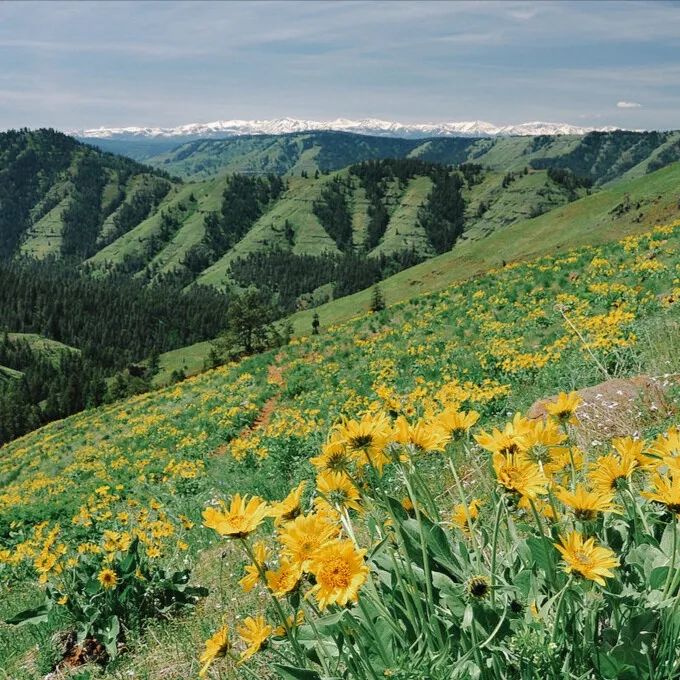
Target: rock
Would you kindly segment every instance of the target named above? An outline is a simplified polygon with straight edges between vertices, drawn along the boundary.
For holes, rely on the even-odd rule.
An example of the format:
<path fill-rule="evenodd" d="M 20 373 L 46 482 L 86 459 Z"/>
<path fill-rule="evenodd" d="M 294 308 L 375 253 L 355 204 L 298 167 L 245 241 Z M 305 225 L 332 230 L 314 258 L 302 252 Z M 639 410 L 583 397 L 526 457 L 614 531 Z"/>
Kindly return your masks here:
<path fill-rule="evenodd" d="M 629 378 L 615 378 L 577 391 L 583 402 L 577 411 L 580 423 L 576 430 L 577 439 L 581 444 L 589 445 L 596 441 L 605 441 L 613 437 L 630 435 L 634 433 L 643 419 L 648 420 L 652 413 L 665 418 L 671 411 L 671 406 L 665 398 L 665 390 L 678 378 L 671 376 L 666 379 L 642 375 Z M 530 408 L 527 414 L 530 419 L 544 418 L 547 414 L 546 405 L 556 400 L 556 395 L 536 401 Z"/>

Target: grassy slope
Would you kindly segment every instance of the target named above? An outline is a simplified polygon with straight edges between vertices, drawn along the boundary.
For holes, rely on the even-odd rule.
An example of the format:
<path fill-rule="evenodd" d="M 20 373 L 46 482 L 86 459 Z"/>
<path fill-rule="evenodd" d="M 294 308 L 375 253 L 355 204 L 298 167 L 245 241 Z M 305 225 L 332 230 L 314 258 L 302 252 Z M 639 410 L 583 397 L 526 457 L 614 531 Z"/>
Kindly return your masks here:
<path fill-rule="evenodd" d="M 406 299 L 414 295 L 440 290 L 454 281 L 465 279 L 506 262 L 522 260 L 588 243 L 602 243 L 633 233 L 641 232 L 655 224 L 669 221 L 680 213 L 676 191 L 680 181 L 680 162 L 654 173 L 588 196 L 533 219 L 521 221 L 494 233 L 486 239 L 462 242 L 451 251 L 395 275 L 381 283 L 389 304 Z M 339 323 L 367 310 L 370 302 L 371 290 L 367 290 L 326 304 L 316 310 L 325 325 Z M 311 326 L 313 310 L 307 310 L 291 316 L 296 332 L 305 334 Z M 641 210 L 631 211 L 616 219 L 610 211 L 623 200 L 627 193 L 634 204 L 641 200 Z"/>
<path fill-rule="evenodd" d="M 641 232 L 655 224 L 668 221 L 679 214 L 677 188 L 680 184 L 680 162 L 656 172 L 588 196 L 533 219 L 521 221 L 480 240 L 461 241 L 452 251 L 434 258 L 386 279 L 381 285 L 388 303 L 392 304 L 416 295 L 443 289 L 453 282 L 469 278 L 491 268 L 501 266 L 502 261 L 524 260 L 544 254 L 589 243 L 602 243 L 633 233 Z M 299 312 L 290 317 L 297 335 L 307 335 L 310 331 L 313 314 L 317 312 L 324 327 L 343 322 L 368 310 L 372 291 L 364 290 L 352 295 L 332 301 L 315 309 Z M 161 371 L 157 378 L 158 384 L 166 381 L 173 369 L 185 366 L 188 373 L 200 371 L 211 344 L 206 342 L 191 347 L 178 349 L 161 356 Z M 627 193 L 633 204 L 641 201 L 641 209 L 629 212 L 617 218 L 610 213 L 622 201 Z"/>
<path fill-rule="evenodd" d="M 28 342 L 32 349 L 36 352 L 46 355 L 51 361 L 56 362 L 64 352 L 80 352 L 76 348 L 42 336 L 37 334 L 23 333 L 8 333 L 9 339 L 14 342 L 18 340 Z M 11 379 L 19 379 L 23 376 L 22 372 L 4 366 L 0 366 L 0 383 L 4 382 Z"/>
<path fill-rule="evenodd" d="M 149 164 L 174 174 L 197 180 L 233 173 L 258 173 L 275 172 L 282 174 L 297 162 L 302 161 L 301 155 L 310 160 L 302 149 L 303 135 L 291 146 L 284 137 L 264 136 L 237 138 L 231 139 L 227 145 L 220 142 L 223 140 L 200 140 L 148 159 Z M 311 171 L 316 171 L 316 163 L 308 164 Z"/>
<path fill-rule="evenodd" d="M 223 182 L 218 179 L 202 183 L 190 183 L 173 188 L 165 197 L 154 214 L 95 254 L 88 262 L 96 266 L 103 265 L 108 262 L 116 264 L 122 262 L 126 256 L 136 256 L 142 254 L 149 239 L 160 231 L 161 221 L 161 214 L 163 210 L 182 204 L 186 204 L 191 194 L 198 200 L 198 211 L 192 215 L 193 219 L 190 224 L 184 223 L 182 231 L 182 237 L 185 241 L 193 238 L 197 231 L 202 236 L 202 214 L 200 220 L 194 219 L 196 214 L 216 209 L 219 202 L 215 200 L 215 194 L 220 196 L 223 189 Z M 175 253 L 180 249 L 180 243 L 166 245 Z M 171 254 L 167 253 L 167 260 L 171 259 Z M 199 226 L 195 223 L 200 221 Z"/>
<path fill-rule="evenodd" d="M 649 172 L 649 166 L 650 162 L 656 159 L 667 149 L 680 141 L 680 130 L 672 133 L 668 140 L 649 155 L 649 157 L 631 168 L 618 179 L 609 184 L 614 184 L 616 181 L 632 179 L 643 176 Z"/>
<path fill-rule="evenodd" d="M 206 213 L 219 211 L 222 201 L 222 195 L 224 191 L 224 182 L 220 180 L 212 180 L 196 186 L 193 191 L 198 203 L 198 208 L 183 223 L 181 227 L 161 252 L 156 255 L 151 262 L 151 266 L 158 266 L 161 271 L 171 271 L 180 265 L 189 249 L 200 242 L 205 235 L 204 218 Z"/>
<path fill-rule="evenodd" d="M 148 159 L 149 163 L 173 174 L 196 180 L 234 172 L 258 173 L 275 172 L 299 176 L 303 170 L 311 176 L 319 168 L 319 159 L 325 149 L 333 156 L 336 150 L 348 142 L 344 135 L 301 133 L 283 137 L 261 136 L 192 142 L 173 150 Z M 349 140 L 353 150 L 349 156 L 342 151 L 335 157 L 331 169 L 378 156 L 387 157 L 410 157 L 443 162 L 475 162 L 491 168 L 508 171 L 522 169 L 534 158 L 554 157 L 569 152 L 580 144 L 581 136 L 560 136 L 535 144 L 532 137 L 485 138 L 474 141 L 465 152 L 451 148 L 452 140 L 440 139 L 406 142 L 399 151 L 376 152 L 376 148 L 384 148 L 385 139 L 359 136 L 358 140 Z"/>
<path fill-rule="evenodd" d="M 22 378 L 23 373 L 19 371 L 0 365 L 0 384 L 1 384 L 10 380 L 17 380 Z"/>
<path fill-rule="evenodd" d="M 59 355 L 65 352 L 79 352 L 80 350 L 71 346 L 62 343 L 37 334 L 27 333 L 8 333 L 8 336 L 11 341 L 21 340 L 29 343 L 33 350 L 43 353 L 53 358 L 58 358 Z"/>
<path fill-rule="evenodd" d="M 567 191 L 561 186 L 549 180 L 546 171 L 531 171 L 527 175 L 521 174 L 506 187 L 501 187 L 505 173 L 489 173 L 482 183 L 465 192 L 465 197 L 467 202 L 466 219 L 467 223 L 466 236 L 473 239 L 489 236 L 493 231 L 503 228 L 514 222 L 531 218 L 532 214 L 543 214 L 571 200 Z M 476 213 L 482 201 L 488 208 L 480 218 Z"/>
<path fill-rule="evenodd" d="M 319 254 L 324 251 L 337 252 L 335 244 L 325 231 L 313 211 L 313 202 L 319 198 L 322 188 L 333 176 L 322 176 L 319 180 L 296 178 L 290 178 L 288 190 L 255 224 L 247 234 L 227 253 L 198 277 L 197 283 L 219 287 L 224 284 L 231 262 L 237 257 L 275 246 L 285 249 L 290 249 L 283 235 L 283 226 L 287 219 L 295 232 L 293 252 L 303 254 Z"/>
<path fill-rule="evenodd" d="M 426 200 L 433 184 L 431 179 L 427 177 L 417 177 L 410 180 L 403 194 L 399 197 L 398 202 L 392 213 L 384 236 L 380 244 L 371 251 L 371 255 L 387 254 L 412 247 L 427 255 L 432 255 L 433 251 L 424 229 L 417 224 L 417 214 L 419 209 Z"/>
<path fill-rule="evenodd" d="M 61 216 L 64 210 L 68 207 L 70 199 L 68 195 L 38 221 L 29 228 L 20 248 L 21 255 L 42 259 L 50 255 L 56 255 L 60 252 L 62 243 L 63 222 Z"/>
<path fill-rule="evenodd" d="M 100 238 L 106 239 L 115 229 L 115 218 L 124 206 L 131 203 L 137 193 L 149 188 L 153 186 L 159 179 L 152 175 L 144 175 L 140 174 L 132 177 L 128 182 L 126 188 L 126 198 L 115 211 L 108 215 L 102 226 L 100 233 Z M 117 185 L 110 185 L 106 188 L 112 193 L 117 190 Z M 105 190 L 103 203 L 106 204 L 107 194 Z"/>

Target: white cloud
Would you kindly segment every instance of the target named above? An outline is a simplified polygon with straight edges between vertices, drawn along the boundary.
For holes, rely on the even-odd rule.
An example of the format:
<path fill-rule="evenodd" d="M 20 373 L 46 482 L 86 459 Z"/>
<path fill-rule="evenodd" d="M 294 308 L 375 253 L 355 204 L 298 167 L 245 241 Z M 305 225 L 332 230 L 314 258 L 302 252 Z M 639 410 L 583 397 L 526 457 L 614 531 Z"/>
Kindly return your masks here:
<path fill-rule="evenodd" d="M 638 103 L 639 102 L 625 101 L 618 101 L 617 104 L 617 108 L 625 109 L 640 108 L 642 107 L 642 104 Z"/>

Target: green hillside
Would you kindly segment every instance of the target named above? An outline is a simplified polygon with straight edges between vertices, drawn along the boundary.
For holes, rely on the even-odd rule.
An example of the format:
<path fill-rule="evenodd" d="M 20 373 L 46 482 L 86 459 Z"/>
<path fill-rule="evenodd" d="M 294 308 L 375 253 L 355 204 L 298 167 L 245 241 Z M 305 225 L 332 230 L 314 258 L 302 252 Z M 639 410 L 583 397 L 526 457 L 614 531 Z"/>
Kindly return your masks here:
<path fill-rule="evenodd" d="M 80 352 L 78 349 L 46 337 L 37 334 L 27 333 L 8 333 L 7 336 L 11 342 L 20 341 L 28 343 L 33 350 L 49 358 L 54 361 L 58 361 L 59 357 L 66 352 Z"/>
<path fill-rule="evenodd" d="M 114 239 L 151 211 L 158 200 L 170 189 L 171 183 L 165 175 L 120 156 L 115 156 L 79 143 L 74 139 L 54 130 L 8 131 L 0 134 L 0 258 L 8 258 L 20 253 L 38 258 L 67 256 L 83 259 L 99 249 L 103 241 Z"/>
<path fill-rule="evenodd" d="M 294 174 L 334 171 L 358 162 L 381 158 L 417 158 L 426 161 L 457 165 L 469 161 L 500 171 L 522 170 L 526 165 L 536 169 L 567 168 L 597 184 L 607 183 L 629 172 L 629 178 L 680 159 L 677 132 L 633 132 L 618 131 L 609 133 L 591 133 L 584 136 L 555 136 L 476 138 L 395 139 L 336 132 L 297 133 L 277 136 L 259 135 L 188 142 L 145 161 L 172 174 L 193 179 L 199 179 L 232 172 Z"/>
<path fill-rule="evenodd" d="M 471 277 L 487 270 L 501 267 L 504 262 L 508 263 L 591 243 L 597 244 L 642 231 L 654 224 L 662 224 L 677 218 L 680 213 L 678 190 L 680 186 L 680 162 L 661 170 L 590 195 L 532 219 L 520 221 L 481 240 L 462 239 L 451 252 L 441 255 L 386 279 L 381 285 L 389 304 L 410 298 L 414 295 L 439 290 L 455 281 Z M 327 304 L 316 310 L 325 325 L 330 325 L 341 322 L 368 310 L 371 292 L 367 290 Z M 296 330 L 299 334 L 308 334 L 313 312 L 303 311 L 291 317 Z"/>
<path fill-rule="evenodd" d="M 508 612 L 506 593 L 521 599 L 523 614 L 512 620 L 533 629 L 544 620 L 529 613 L 534 591 L 522 589 L 521 582 L 552 571 L 539 559 L 524 559 L 545 550 L 540 539 L 525 541 L 533 525 L 529 511 L 503 524 L 511 535 L 501 554 L 490 547 L 494 514 L 510 511 L 489 468 L 489 456 L 473 438 L 504 424 L 508 413 L 525 412 L 535 399 L 643 372 L 655 375 L 680 371 L 679 358 L 666 350 L 678 345 L 677 306 L 680 227 L 678 223 L 646 231 L 640 223 L 612 219 L 611 203 L 585 209 L 594 195 L 560 210 L 589 218 L 590 229 L 556 221 L 551 244 L 563 244 L 554 254 L 486 272 L 480 268 L 504 255 L 499 248 L 469 268 L 472 279 L 446 282 L 446 255 L 427 263 L 444 277 L 430 284 L 431 292 L 329 328 L 317 336 L 294 340 L 288 346 L 210 371 L 185 382 L 62 420 L 3 447 L 0 464 L 0 619 L 5 621 L 32 607 L 34 623 L 18 627 L 0 623 L 0 665 L 10 677 L 41 679 L 63 660 L 65 632 L 76 627 L 104 640 L 116 658 L 105 669 L 91 657 L 65 674 L 120 680 L 127 677 L 182 679 L 197 676 L 205 640 L 225 624 L 236 630 L 245 616 L 263 615 L 274 622 L 278 610 L 256 578 L 253 589 L 243 593 L 238 584 L 250 559 L 241 554 L 242 540 L 229 541 L 203 526 L 202 510 L 238 491 L 276 502 L 303 479 L 308 483 L 302 507 L 309 506 L 318 469 L 309 459 L 334 450 L 326 446 L 332 427 L 363 427 L 340 420 L 366 415 L 368 425 L 385 417 L 391 442 L 413 442 L 376 477 L 366 470 L 351 483 L 367 482 L 357 498 L 368 513 L 349 511 L 343 525 L 361 546 L 371 544 L 371 531 L 414 526 L 400 500 L 427 486 L 433 493 L 417 497 L 416 514 L 427 501 L 427 528 L 441 515 L 443 528 L 407 543 L 409 559 L 444 563 L 432 587 L 442 594 L 438 617 L 451 610 L 459 622 L 467 608 L 461 586 L 482 567 L 527 561 L 526 576 L 498 584 L 496 624 Z M 647 447 L 676 420 L 678 391 L 669 392 L 662 408 L 642 411 L 637 404 L 614 434 L 638 433 Z M 452 466 L 458 467 L 467 492 L 485 500 L 479 510 L 485 549 L 478 563 L 469 566 L 476 548 L 449 518 L 460 502 L 458 477 Z M 266 673 L 291 648 L 277 635 L 247 666 L 219 656 L 206 677 L 245 678 Z M 433 423 L 452 410 L 475 411 L 479 417 L 444 456 Z M 157 610 L 140 607 L 145 591 L 170 596 L 186 586 L 181 569 L 191 569 L 191 586 L 205 586 L 195 608 L 171 609 L 159 595 Z M 611 451 L 611 433 L 570 431 L 589 460 Z M 375 525 L 368 495 L 382 482 L 393 500 L 393 520 Z M 320 634 L 357 615 L 358 607 L 331 605 Z M 536 427 L 538 436 L 548 430 L 518 417 L 505 433 L 515 444 Z M 535 233 L 526 229 L 522 251 L 527 257 L 550 232 L 543 216 Z M 308 619 L 319 616 L 306 596 L 299 640 L 317 642 Z M 676 185 L 678 168 L 669 168 L 654 177 L 654 192 Z M 622 511 L 611 518 L 631 537 L 640 515 L 629 516 Z M 364 557 L 376 574 L 389 574 L 377 547 Z M 272 546 L 276 532 L 266 519 L 255 538 Z M 670 205 L 660 201 L 646 212 L 650 219 L 670 213 Z M 556 612 L 539 600 L 550 634 Z M 297 600 L 293 596 L 277 600 L 287 616 Z M 394 468 L 397 461 L 413 466 L 413 478 Z M 391 592 L 393 582 L 386 575 L 375 587 Z M 41 612 L 45 592 L 54 605 Z M 234 646 L 239 654 L 245 646 L 235 634 Z M 484 600 L 485 611 L 493 611 L 494 601 Z M 609 242 L 588 245 L 589 236 Z M 466 558 L 446 562 L 451 553 Z M 610 240 L 635 232 L 620 242 Z"/>
<path fill-rule="evenodd" d="M 300 257 L 335 253 L 340 259 L 352 253 L 391 260 L 380 265 L 387 274 L 404 265 L 391 262 L 406 252 L 411 253 L 408 264 L 446 250 L 462 229 L 429 221 L 430 229 L 449 229 L 452 233 L 441 238 L 424 225 L 433 208 L 432 162 L 458 165 L 465 180 L 460 189 L 465 203 L 463 239 L 481 239 L 516 222 L 536 217 L 623 177 L 634 179 L 675 159 L 680 133 L 594 133 L 583 137 L 445 138 L 426 140 L 391 139 L 330 132 L 193 141 L 152 161 L 161 168 L 196 179 L 186 184 L 124 158 L 99 151 L 51 130 L 11 132 L 0 135 L 0 172 L 16 190 L 0 205 L 0 232 L 3 257 L 66 258 L 71 262 L 82 262 L 96 274 L 120 270 L 145 282 L 169 277 L 186 286 L 196 283 L 223 289 L 227 284 L 243 286 L 230 272 L 235 261 L 248 260 L 244 266 L 254 266 L 254 256 L 281 251 Z M 390 157 L 402 158 L 401 171 L 385 170 L 369 197 L 366 171 L 346 169 Z M 329 281 L 319 281 L 323 296 L 335 295 Z M 346 295 L 346 285 L 335 286 Z M 317 295 L 311 289 L 300 294 Z"/>
<path fill-rule="evenodd" d="M 12 381 L 17 380 L 21 378 L 23 374 L 19 371 L 14 370 L 4 366 L 0 366 L 0 383 Z"/>
<path fill-rule="evenodd" d="M 101 249 L 86 262 L 97 270 L 121 267 L 135 274 L 149 276 L 174 272 L 187 284 L 192 282 L 222 288 L 229 280 L 230 265 L 237 259 L 264 252 L 281 250 L 300 256 L 305 255 L 340 254 L 341 250 L 368 251 L 369 256 L 389 255 L 413 249 L 421 259 L 432 255 L 434 251 L 427 235 L 418 224 L 420 209 L 427 208 L 432 182 L 426 174 L 433 171 L 429 165 L 410 160 L 410 186 L 392 179 L 389 168 L 384 170 L 385 195 L 381 200 L 390 222 L 377 243 L 369 245 L 365 242 L 369 219 L 369 204 L 362 183 L 352 171 L 345 170 L 313 177 L 288 177 L 281 184 L 281 192 L 261 205 L 250 220 L 237 228 L 223 218 L 239 200 L 253 201 L 258 179 L 244 177 L 240 194 L 235 193 L 233 176 L 189 183 L 172 188 L 149 217 Z M 340 248 L 319 215 L 319 206 L 331 199 L 323 193 L 337 180 L 342 183 L 342 194 L 351 228 L 347 247 Z M 491 207 L 500 199 L 503 191 L 499 190 L 485 199 Z M 568 199 L 555 192 L 554 206 Z M 215 219 L 211 234 L 206 229 L 206 220 Z"/>
<path fill-rule="evenodd" d="M 520 221 L 480 239 L 481 223 L 464 235 L 451 252 L 440 255 L 392 276 L 380 283 L 389 305 L 414 296 L 439 290 L 453 283 L 509 263 L 563 250 L 572 246 L 603 243 L 645 230 L 651 225 L 664 223 L 677 218 L 680 213 L 677 191 L 680 186 L 680 162 L 660 170 L 589 195 L 537 217 Z M 314 310 L 299 311 L 290 318 L 298 335 L 310 334 L 313 313 L 318 313 L 323 327 L 329 327 L 368 312 L 372 290 L 364 290 L 323 305 Z M 173 370 L 183 368 L 188 374 L 201 371 L 211 343 L 206 342 L 170 352 L 161 356 L 162 371 L 156 379 L 159 385 L 166 381 Z M 485 196 L 499 178 L 493 176 L 479 185 L 481 196 Z M 527 183 L 540 174 L 526 176 Z M 516 205 L 526 208 L 522 202 Z"/>
<path fill-rule="evenodd" d="M 175 351 L 159 362 L 161 369 L 194 372 L 202 368 L 211 348 L 207 341 L 226 331 L 233 322 L 229 315 L 246 291 L 258 290 L 272 320 L 291 316 L 296 334 L 308 333 L 316 309 L 323 327 L 368 308 L 371 287 L 385 279 L 387 301 L 399 300 L 506 261 L 548 252 L 571 239 L 575 243 L 599 238 L 673 215 L 675 171 L 669 164 L 678 148 L 678 133 L 612 133 L 571 137 L 404 140 L 332 133 L 201 141 L 187 149 L 188 155 L 218 151 L 249 174 L 218 174 L 199 181 L 186 181 L 83 144 L 51 130 L 21 131 L 0 134 L 0 275 L 4 285 L 1 315 L 8 330 L 39 334 L 82 350 L 54 366 L 20 347 L 2 366 L 25 374 L 17 395 L 15 382 L 4 381 L 0 397 L 6 408 L 0 440 L 7 440 L 51 419 L 136 392 L 168 379 L 168 370 L 156 374 L 156 355 Z M 628 173 L 633 179 L 612 181 Z"/>

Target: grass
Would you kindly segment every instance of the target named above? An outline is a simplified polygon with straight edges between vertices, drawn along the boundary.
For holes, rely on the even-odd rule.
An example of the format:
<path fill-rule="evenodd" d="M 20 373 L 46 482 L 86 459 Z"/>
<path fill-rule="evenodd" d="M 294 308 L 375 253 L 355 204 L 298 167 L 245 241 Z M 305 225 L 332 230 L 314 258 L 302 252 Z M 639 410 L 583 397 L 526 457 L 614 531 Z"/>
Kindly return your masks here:
<path fill-rule="evenodd" d="M 162 211 L 182 205 L 188 205 L 190 196 L 195 196 L 199 209 L 187 213 L 188 217 L 180 230 L 157 256 L 158 262 L 164 265 L 170 262 L 176 262 L 179 253 L 184 251 L 203 236 L 203 226 L 202 217 L 205 212 L 218 209 L 224 182 L 217 180 L 204 183 L 190 183 L 173 188 L 160 203 L 157 211 L 139 224 L 99 251 L 86 262 L 101 267 L 108 263 L 120 264 L 128 257 L 143 257 L 148 241 L 160 232 Z"/>
<path fill-rule="evenodd" d="M 42 260 L 51 255 L 58 255 L 61 251 L 63 227 L 62 214 L 69 204 L 70 198 L 66 196 L 44 216 L 30 227 L 24 240 L 21 245 L 21 254 Z"/>
<path fill-rule="evenodd" d="M 6 382 L 12 380 L 20 380 L 23 376 L 23 372 L 18 371 L 4 366 L 0 366 L 0 382 Z"/>
<path fill-rule="evenodd" d="M 331 176 L 318 179 L 289 178 L 289 188 L 273 206 L 259 218 L 245 236 L 230 250 L 214 264 L 204 271 L 197 279 L 197 283 L 221 288 L 227 280 L 229 266 L 234 259 L 262 249 L 277 247 L 288 249 L 292 248 L 285 240 L 283 228 L 287 219 L 295 231 L 293 251 L 297 253 L 318 254 L 324 251 L 337 252 L 335 244 L 325 231 L 313 211 L 314 201 L 318 200 L 324 185 L 328 182 Z"/>
<path fill-rule="evenodd" d="M 466 221 L 467 225 L 465 237 L 471 239 L 485 238 L 495 231 L 504 228 L 513 223 L 527 220 L 538 214 L 546 213 L 573 200 L 566 190 L 548 179 L 546 171 L 530 171 L 527 175 L 520 174 L 505 189 L 502 184 L 506 173 L 492 173 L 487 175 L 482 183 L 467 190 L 465 197 L 467 202 L 466 213 Z M 486 209 L 480 217 L 478 211 L 483 202 Z M 580 189 L 580 196 L 585 195 L 585 191 Z"/>

